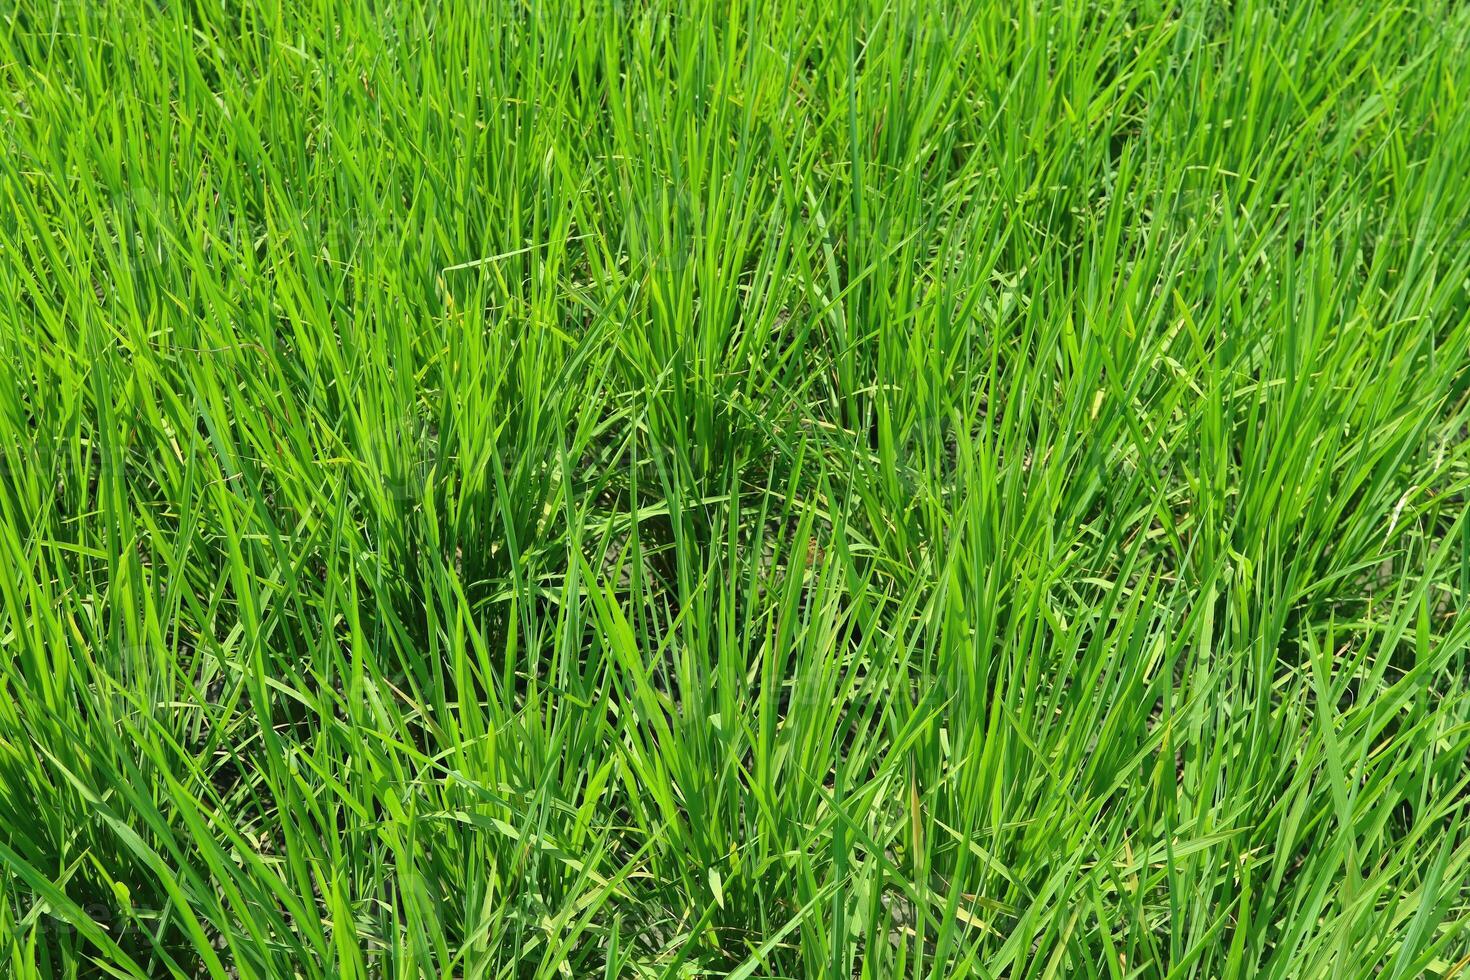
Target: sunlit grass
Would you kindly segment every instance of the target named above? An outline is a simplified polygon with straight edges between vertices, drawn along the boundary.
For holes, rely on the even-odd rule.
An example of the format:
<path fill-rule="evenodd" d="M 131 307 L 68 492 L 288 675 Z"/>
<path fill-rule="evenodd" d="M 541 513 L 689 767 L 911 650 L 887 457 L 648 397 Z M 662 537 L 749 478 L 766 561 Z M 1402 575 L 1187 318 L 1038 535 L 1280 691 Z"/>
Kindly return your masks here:
<path fill-rule="evenodd" d="M 1470 968 L 1470 625 L 1459 613 L 1470 590 L 1470 9 L 1458 4 L 1209 2 L 371 2 L 363 0 L 11 0 L 0 32 L 0 977 L 278 977 L 1451 978 Z"/>

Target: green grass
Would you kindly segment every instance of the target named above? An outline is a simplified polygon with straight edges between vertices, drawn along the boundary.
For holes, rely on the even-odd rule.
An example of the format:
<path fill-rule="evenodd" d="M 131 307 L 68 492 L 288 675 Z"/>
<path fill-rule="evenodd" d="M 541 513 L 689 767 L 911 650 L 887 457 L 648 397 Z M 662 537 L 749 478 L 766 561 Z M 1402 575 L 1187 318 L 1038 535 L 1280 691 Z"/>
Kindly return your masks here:
<path fill-rule="evenodd" d="M 1294 978 L 1470 975 L 1470 551 L 1470 7 L 1442 2 L 661 1 L 11 0 L 0 13 L 0 976 L 22 980 L 134 978 Z"/>

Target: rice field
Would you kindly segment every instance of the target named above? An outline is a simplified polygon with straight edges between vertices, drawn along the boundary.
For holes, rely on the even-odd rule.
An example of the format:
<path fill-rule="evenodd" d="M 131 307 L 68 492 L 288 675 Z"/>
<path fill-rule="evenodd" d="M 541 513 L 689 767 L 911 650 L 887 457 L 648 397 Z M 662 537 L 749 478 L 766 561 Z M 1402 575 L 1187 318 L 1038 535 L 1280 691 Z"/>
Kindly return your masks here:
<path fill-rule="evenodd" d="M 1470 390 L 1470 8 L 1460 3 L 1233 0 L 486 0 L 8 0 L 0 5 L 0 977 L 309 980 L 716 978 L 1123 980 L 1470 977 Z"/>

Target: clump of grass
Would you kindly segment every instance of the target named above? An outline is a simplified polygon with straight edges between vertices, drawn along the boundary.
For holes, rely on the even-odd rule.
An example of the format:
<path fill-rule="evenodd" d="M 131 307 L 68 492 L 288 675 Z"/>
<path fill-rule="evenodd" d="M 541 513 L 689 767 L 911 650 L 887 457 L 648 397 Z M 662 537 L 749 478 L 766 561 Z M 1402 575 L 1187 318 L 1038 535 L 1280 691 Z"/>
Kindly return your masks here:
<path fill-rule="evenodd" d="M 1470 677 L 1467 673 L 1470 449 L 1470 13 L 1456 3 L 661 3 L 18 2 L 0 20 L 0 975 L 23 978 L 158 977 L 1454 977 L 1470 966 Z"/>

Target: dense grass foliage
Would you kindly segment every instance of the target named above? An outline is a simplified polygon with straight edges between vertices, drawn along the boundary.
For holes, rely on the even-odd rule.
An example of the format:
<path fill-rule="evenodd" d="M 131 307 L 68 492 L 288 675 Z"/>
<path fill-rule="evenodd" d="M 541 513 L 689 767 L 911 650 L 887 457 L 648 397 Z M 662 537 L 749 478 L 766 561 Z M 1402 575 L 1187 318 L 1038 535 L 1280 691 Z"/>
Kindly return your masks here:
<path fill-rule="evenodd" d="M 9 0 L 0 23 L 0 976 L 164 978 L 1287 978 L 1464 976 L 1470 961 L 1470 622 L 1458 613 L 1470 588 L 1470 8 L 1454 3 L 743 1 Z"/>

